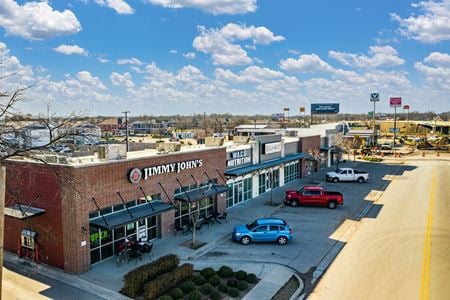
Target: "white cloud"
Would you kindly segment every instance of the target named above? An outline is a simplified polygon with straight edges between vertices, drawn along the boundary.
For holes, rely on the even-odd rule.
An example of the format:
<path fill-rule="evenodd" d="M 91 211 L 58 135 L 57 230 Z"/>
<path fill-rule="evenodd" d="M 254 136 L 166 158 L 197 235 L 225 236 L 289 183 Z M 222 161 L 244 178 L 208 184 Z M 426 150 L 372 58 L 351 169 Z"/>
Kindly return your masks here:
<path fill-rule="evenodd" d="M 93 87 L 95 87 L 101 90 L 105 90 L 107 89 L 106 87 L 101 80 L 97 77 L 92 76 L 90 72 L 86 71 L 81 71 L 77 73 L 76 77 L 78 80 L 80 82 L 84 84 L 89 85 Z"/>
<path fill-rule="evenodd" d="M 309 55 L 305 54 L 304 55 L 300 55 L 298 59 L 289 58 L 285 60 L 281 60 L 279 65 L 281 69 L 290 71 L 294 71 L 306 73 L 330 72 L 334 69 L 329 65 L 329 64 L 325 62 L 317 55 L 313 53 Z"/>
<path fill-rule="evenodd" d="M 424 75 L 427 83 L 433 89 L 437 90 L 446 89 L 448 92 L 450 89 L 450 55 L 442 53 L 434 52 L 425 58 L 423 62 L 415 62 L 415 68 Z M 423 63 L 433 64 L 435 66 L 430 66 Z"/>
<path fill-rule="evenodd" d="M 29 85 L 30 82 L 34 81 L 34 76 L 33 71 L 31 66 L 26 66 L 22 65 L 19 59 L 15 56 L 10 55 L 10 51 L 5 43 L 0 42 L 0 77 L 5 77 L 0 80 L 1 86 L 1 91 L 12 89 L 16 89 L 18 86 L 22 86 Z"/>
<path fill-rule="evenodd" d="M 190 7 L 200 9 L 206 12 L 212 13 L 213 15 L 226 14 L 242 14 L 256 11 L 257 6 L 256 4 L 257 0 L 146 0 L 149 2 L 156 5 L 160 5 L 167 8 L 172 8 L 177 9 L 186 7 Z"/>
<path fill-rule="evenodd" d="M 392 12 L 391 17 L 400 24 L 400 33 L 406 37 L 426 43 L 436 43 L 441 41 L 450 40 L 450 0 L 443 0 L 441 1 L 424 1 L 412 4 L 412 7 L 420 9 L 424 13 L 416 15 L 414 14 L 407 18 L 403 19 L 398 15 Z"/>
<path fill-rule="evenodd" d="M 178 51 L 174 49 L 171 49 L 169 52 L 169 53 L 174 54 L 178 53 Z"/>
<path fill-rule="evenodd" d="M 334 51 L 329 51 L 329 57 L 330 57 L 338 61 L 344 65 L 353 67 L 362 68 L 376 68 L 381 67 L 396 66 L 404 64 L 405 61 L 399 57 L 397 51 L 393 47 L 389 46 L 371 46 L 369 49 L 369 53 L 372 56 L 360 55 L 350 53 Z"/>
<path fill-rule="evenodd" d="M 138 59 L 133 57 L 134 58 L 124 59 L 119 59 L 117 60 L 117 64 L 124 65 L 124 64 L 128 64 L 132 65 L 139 66 L 143 65 L 143 62 Z"/>
<path fill-rule="evenodd" d="M 28 2 L 21 6 L 13 0 L 2 0 L 0 3 L 0 26 L 4 27 L 7 33 L 11 35 L 16 35 L 26 39 L 37 40 L 53 38 L 53 37 L 77 33 L 81 30 L 81 25 L 72 11 L 68 10 L 61 12 L 55 10 L 46 2 Z"/>
<path fill-rule="evenodd" d="M 196 54 L 192 52 L 188 52 L 190 53 L 183 53 L 183 56 L 186 58 L 190 59 L 194 59 L 196 56 Z"/>
<path fill-rule="evenodd" d="M 102 63 L 106 63 L 110 62 L 110 60 L 102 57 L 98 57 L 98 61 Z"/>
<path fill-rule="evenodd" d="M 450 55 L 446 53 L 435 52 L 431 52 L 424 60 L 424 62 L 432 64 L 439 66 L 445 66 L 450 67 Z"/>
<path fill-rule="evenodd" d="M 292 49 L 288 49 L 288 53 L 296 55 L 300 55 L 302 53 L 300 51 Z"/>
<path fill-rule="evenodd" d="M 193 47 L 197 50 L 207 54 L 210 54 L 215 65 L 244 65 L 252 63 L 253 59 L 248 56 L 246 51 L 237 43 L 238 41 L 251 40 L 254 45 L 259 44 L 269 44 L 273 42 L 285 40 L 283 36 L 275 36 L 271 31 L 264 27 L 256 27 L 230 23 L 219 29 L 207 29 L 201 25 L 198 28 L 200 35 L 195 38 L 193 42 Z"/>
<path fill-rule="evenodd" d="M 129 4 L 122 0 L 95 0 L 96 3 L 102 6 L 105 6 L 113 9 L 119 14 L 133 14 L 134 10 Z"/>
<path fill-rule="evenodd" d="M 72 55 L 74 54 L 86 56 L 88 55 L 88 52 L 84 49 L 76 45 L 64 45 L 64 44 L 54 48 L 54 51 L 64 54 L 68 55 Z"/>
<path fill-rule="evenodd" d="M 114 72 L 110 75 L 110 79 L 113 85 L 120 86 L 124 86 L 128 88 L 133 88 L 135 85 L 133 81 L 132 80 L 131 74 L 128 72 L 121 74 Z"/>

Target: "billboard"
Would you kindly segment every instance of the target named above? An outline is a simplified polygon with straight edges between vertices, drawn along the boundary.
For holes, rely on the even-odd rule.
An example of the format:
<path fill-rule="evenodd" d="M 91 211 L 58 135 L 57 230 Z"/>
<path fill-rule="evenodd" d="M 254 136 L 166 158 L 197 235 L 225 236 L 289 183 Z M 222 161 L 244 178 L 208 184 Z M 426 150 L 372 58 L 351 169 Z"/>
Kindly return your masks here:
<path fill-rule="evenodd" d="M 302 113 L 304 113 L 305 111 L 305 107 L 300 107 L 300 113 L 304 112 Z"/>
<path fill-rule="evenodd" d="M 315 103 L 311 104 L 311 114 L 335 114 L 339 113 L 339 103 Z"/>
<path fill-rule="evenodd" d="M 392 97 L 394 98 L 390 98 L 390 107 L 401 107 L 402 103 L 402 98 L 400 97 Z"/>

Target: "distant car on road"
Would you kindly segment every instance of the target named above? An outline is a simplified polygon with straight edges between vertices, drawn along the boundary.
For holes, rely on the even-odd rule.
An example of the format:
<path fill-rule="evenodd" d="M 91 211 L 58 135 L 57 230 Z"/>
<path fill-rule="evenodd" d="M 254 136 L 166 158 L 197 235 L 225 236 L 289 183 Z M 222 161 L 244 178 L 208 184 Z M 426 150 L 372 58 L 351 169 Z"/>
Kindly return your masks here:
<path fill-rule="evenodd" d="M 292 206 L 306 205 L 315 206 L 326 206 L 331 209 L 335 209 L 339 205 L 343 205 L 344 201 L 343 196 L 340 192 L 330 191 L 325 191 L 322 187 L 318 186 L 306 186 L 298 190 L 286 190 L 285 195 L 284 204 Z"/>
<path fill-rule="evenodd" d="M 368 172 L 356 169 L 348 168 L 341 168 L 334 172 L 327 172 L 326 175 L 326 179 L 327 181 L 331 181 L 336 183 L 342 181 L 356 181 L 359 183 L 363 183 L 369 179 L 369 174 Z"/>
<path fill-rule="evenodd" d="M 392 150 L 393 148 L 393 143 L 383 143 L 380 148 L 382 150 Z"/>
<path fill-rule="evenodd" d="M 293 237 L 293 232 L 291 227 L 287 224 L 285 220 L 277 218 L 259 218 L 250 223 L 236 226 L 232 234 L 232 239 L 245 245 L 251 242 L 276 242 L 281 245 L 287 244 Z"/>

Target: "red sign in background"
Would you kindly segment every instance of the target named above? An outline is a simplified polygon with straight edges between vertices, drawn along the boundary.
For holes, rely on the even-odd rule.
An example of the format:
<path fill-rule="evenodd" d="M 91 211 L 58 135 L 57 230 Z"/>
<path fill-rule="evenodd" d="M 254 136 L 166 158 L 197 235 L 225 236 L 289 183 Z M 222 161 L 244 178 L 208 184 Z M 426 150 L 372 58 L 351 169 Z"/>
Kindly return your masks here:
<path fill-rule="evenodd" d="M 393 107 L 397 107 L 401 106 L 402 98 L 400 97 L 393 97 L 395 98 L 390 98 L 390 106 Z"/>
<path fill-rule="evenodd" d="M 408 109 L 409 111 L 410 107 L 409 105 L 405 105 L 404 104 L 403 109 Z"/>

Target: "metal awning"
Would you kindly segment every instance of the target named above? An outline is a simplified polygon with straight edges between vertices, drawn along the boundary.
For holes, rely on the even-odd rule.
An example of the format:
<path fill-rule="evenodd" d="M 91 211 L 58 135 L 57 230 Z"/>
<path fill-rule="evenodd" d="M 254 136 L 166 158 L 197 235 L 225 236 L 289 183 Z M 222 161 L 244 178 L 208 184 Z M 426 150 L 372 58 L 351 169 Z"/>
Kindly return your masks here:
<path fill-rule="evenodd" d="M 131 216 L 127 210 L 123 210 L 106 215 L 104 215 L 104 220 L 101 216 L 90 220 L 90 225 L 96 227 L 111 230 L 118 227 L 123 226 L 129 223 L 133 222 L 156 215 L 160 214 L 165 211 L 176 208 L 172 205 L 164 202 L 158 201 L 151 201 L 152 207 L 147 203 L 132 207 L 127 209 L 131 212 Z"/>
<path fill-rule="evenodd" d="M 265 162 L 255 165 L 232 169 L 229 169 L 225 171 L 225 175 L 230 176 L 239 176 L 257 171 L 264 169 L 273 167 L 292 161 L 302 159 L 310 159 L 311 155 L 307 153 L 297 153 L 295 154 L 291 154 L 281 158 Z"/>
<path fill-rule="evenodd" d="M 203 187 L 183 193 L 176 195 L 175 194 L 174 200 L 178 201 L 189 202 L 193 202 L 201 200 L 215 195 L 221 193 L 228 191 L 228 187 L 224 185 L 217 184 L 213 184 L 211 185 L 203 186 Z"/>
<path fill-rule="evenodd" d="M 15 204 L 11 207 L 5 207 L 4 210 L 4 215 L 20 219 L 24 219 L 28 217 L 31 217 L 46 213 L 45 212 L 45 209 L 42 209 L 25 205 L 19 204 Z"/>

